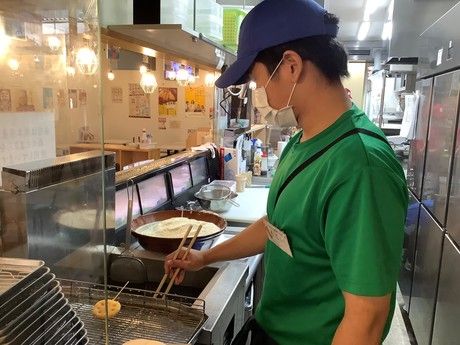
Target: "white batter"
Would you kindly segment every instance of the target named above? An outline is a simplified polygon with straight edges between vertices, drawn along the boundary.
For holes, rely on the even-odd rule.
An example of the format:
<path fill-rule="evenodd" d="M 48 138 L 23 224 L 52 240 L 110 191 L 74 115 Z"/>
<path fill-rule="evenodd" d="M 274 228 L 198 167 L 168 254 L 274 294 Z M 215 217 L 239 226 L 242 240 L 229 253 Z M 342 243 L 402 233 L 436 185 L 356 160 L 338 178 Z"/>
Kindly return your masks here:
<path fill-rule="evenodd" d="M 200 224 L 203 226 L 198 236 L 200 237 L 212 235 L 220 231 L 219 227 L 213 223 L 191 219 L 184 217 L 175 217 L 165 220 L 146 224 L 136 229 L 135 231 L 140 234 L 164 238 L 183 238 L 190 225 L 194 225 L 188 237 L 193 237 Z"/>

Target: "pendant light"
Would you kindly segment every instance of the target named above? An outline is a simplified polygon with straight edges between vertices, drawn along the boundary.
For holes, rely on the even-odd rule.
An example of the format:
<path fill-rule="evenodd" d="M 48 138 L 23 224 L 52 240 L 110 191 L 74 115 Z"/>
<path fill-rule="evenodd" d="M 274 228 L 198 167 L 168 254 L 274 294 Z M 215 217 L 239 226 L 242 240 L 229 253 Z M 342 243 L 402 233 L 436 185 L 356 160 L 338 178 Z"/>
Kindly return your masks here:
<path fill-rule="evenodd" d="M 141 75 L 140 85 L 145 94 L 150 94 L 152 93 L 157 89 L 158 85 L 156 78 L 154 74 L 150 72 L 147 72 Z"/>
<path fill-rule="evenodd" d="M 98 59 L 96 54 L 92 48 L 86 47 L 82 47 L 77 51 L 76 58 L 76 64 L 80 72 L 85 75 L 94 75 L 98 67 Z"/>

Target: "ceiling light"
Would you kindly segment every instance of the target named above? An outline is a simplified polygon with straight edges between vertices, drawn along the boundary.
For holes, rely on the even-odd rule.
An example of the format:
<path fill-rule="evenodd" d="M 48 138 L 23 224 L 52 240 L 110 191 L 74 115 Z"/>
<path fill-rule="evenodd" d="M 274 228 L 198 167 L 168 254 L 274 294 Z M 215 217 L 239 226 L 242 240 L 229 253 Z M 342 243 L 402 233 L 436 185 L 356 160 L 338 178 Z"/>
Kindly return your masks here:
<path fill-rule="evenodd" d="M 250 90 L 255 90 L 257 87 L 257 85 L 255 81 L 250 81 L 248 86 Z"/>
<path fill-rule="evenodd" d="M 367 36 L 370 28 L 370 22 L 366 21 L 363 21 L 360 26 L 357 39 L 360 41 L 365 40 Z"/>
<path fill-rule="evenodd" d="M 0 57 L 6 55 L 7 51 L 8 52 L 11 41 L 11 38 L 5 34 L 0 32 Z"/>
<path fill-rule="evenodd" d="M 145 65 L 141 65 L 139 69 L 139 71 L 142 75 L 143 74 L 147 73 L 148 70 L 146 66 Z"/>
<path fill-rule="evenodd" d="M 393 20 L 394 6 L 394 0 L 392 0 L 389 5 L 388 8 L 388 21 L 392 21 Z"/>
<path fill-rule="evenodd" d="M 115 74 L 111 71 L 110 70 L 107 74 L 107 76 L 108 80 L 113 81 L 115 78 Z"/>
<path fill-rule="evenodd" d="M 379 6 L 379 1 L 375 0 L 367 0 L 364 11 L 364 18 L 363 16 L 364 21 L 368 21 L 370 20 L 370 16 L 376 11 Z"/>
<path fill-rule="evenodd" d="M 214 74 L 210 73 L 208 73 L 205 78 L 205 86 L 208 87 L 213 87 L 215 84 L 215 79 Z"/>
<path fill-rule="evenodd" d="M 158 86 L 155 75 L 154 74 L 150 72 L 145 72 L 147 73 L 142 74 L 140 85 L 144 92 L 147 94 L 153 93 L 157 88 Z"/>
<path fill-rule="evenodd" d="M 72 77 L 75 76 L 76 72 L 75 68 L 72 66 L 67 66 L 66 68 L 66 72 L 68 76 Z"/>
<path fill-rule="evenodd" d="M 84 47 L 79 49 L 76 55 L 76 64 L 79 70 L 83 74 L 88 75 L 92 75 L 96 72 L 98 65 L 98 59 L 96 54 L 93 49 L 88 47 Z"/>
<path fill-rule="evenodd" d="M 189 81 L 189 72 L 184 68 L 180 68 L 176 73 L 176 80 L 180 86 L 185 86 Z"/>
<path fill-rule="evenodd" d="M 394 22 L 390 21 L 385 23 L 382 31 L 382 35 L 381 36 L 382 40 L 391 40 L 392 37 L 393 23 Z"/>
<path fill-rule="evenodd" d="M 8 59 L 8 64 L 9 68 L 13 71 L 17 71 L 19 69 L 19 65 L 20 65 L 18 61 L 19 60 L 17 60 L 13 58 L 9 60 Z"/>
<path fill-rule="evenodd" d="M 47 39 L 48 44 L 49 48 L 53 51 L 58 51 L 61 46 L 61 42 L 59 38 L 55 36 L 49 36 Z"/>

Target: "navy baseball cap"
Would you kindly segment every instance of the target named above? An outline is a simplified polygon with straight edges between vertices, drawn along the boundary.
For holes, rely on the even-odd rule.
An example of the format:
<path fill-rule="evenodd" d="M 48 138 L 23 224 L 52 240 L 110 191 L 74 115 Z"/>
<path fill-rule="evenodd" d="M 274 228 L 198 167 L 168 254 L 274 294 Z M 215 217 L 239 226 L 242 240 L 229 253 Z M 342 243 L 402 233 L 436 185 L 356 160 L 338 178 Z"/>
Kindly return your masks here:
<path fill-rule="evenodd" d="M 232 85 L 239 85 L 248 82 L 248 72 L 259 52 L 265 49 L 284 43 L 307 37 L 322 35 L 327 35 L 336 37 L 338 32 L 338 26 L 334 24 L 325 24 L 324 17 L 327 11 L 313 0 L 264 0 L 250 11 L 242 22 L 240 29 L 238 50 L 236 61 L 217 79 L 216 86 L 220 88 L 225 88 Z"/>

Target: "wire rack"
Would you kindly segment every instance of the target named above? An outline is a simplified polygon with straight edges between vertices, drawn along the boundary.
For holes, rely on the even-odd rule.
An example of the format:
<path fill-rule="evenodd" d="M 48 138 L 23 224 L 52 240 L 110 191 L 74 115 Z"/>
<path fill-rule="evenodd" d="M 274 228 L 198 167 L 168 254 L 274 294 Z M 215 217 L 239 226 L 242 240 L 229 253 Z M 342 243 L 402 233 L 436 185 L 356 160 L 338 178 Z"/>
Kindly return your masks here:
<path fill-rule="evenodd" d="M 205 312 L 205 304 L 203 300 L 173 295 L 168 295 L 165 299 L 159 298 L 153 298 L 154 292 L 126 288 L 117 299 L 122 305 L 121 311 L 114 317 L 109 320 L 108 331 L 110 344 L 122 344 L 129 340 L 140 338 L 160 341 L 168 343 L 190 343 L 201 329 L 206 319 Z M 85 325 L 90 344 L 103 344 L 105 340 L 105 334 L 104 321 L 94 318 L 92 311 L 94 304 L 98 301 L 104 299 L 104 292 L 103 285 L 75 281 L 61 280 L 64 292 L 72 307 Z M 109 286 L 109 298 L 113 298 L 120 288 Z"/>
<path fill-rule="evenodd" d="M 44 265 L 44 261 L 32 260 L 13 259 L 7 258 L 0 258 L 0 295 L 7 291 L 33 272 Z"/>

